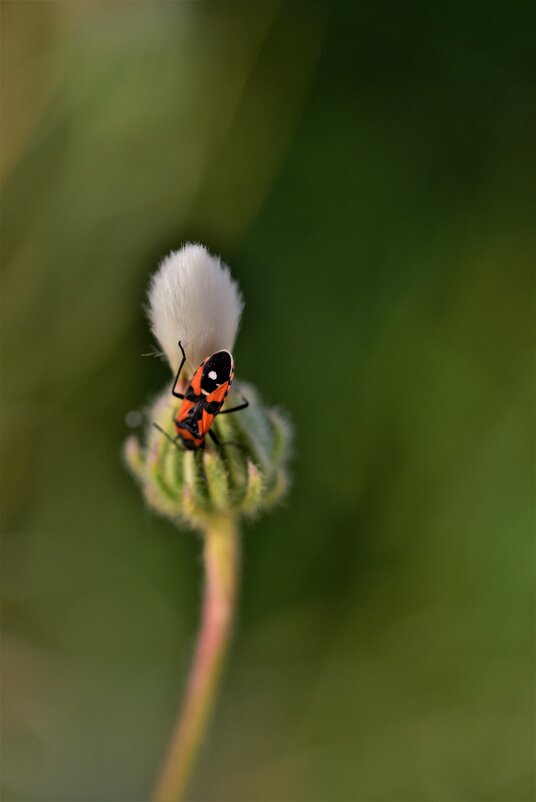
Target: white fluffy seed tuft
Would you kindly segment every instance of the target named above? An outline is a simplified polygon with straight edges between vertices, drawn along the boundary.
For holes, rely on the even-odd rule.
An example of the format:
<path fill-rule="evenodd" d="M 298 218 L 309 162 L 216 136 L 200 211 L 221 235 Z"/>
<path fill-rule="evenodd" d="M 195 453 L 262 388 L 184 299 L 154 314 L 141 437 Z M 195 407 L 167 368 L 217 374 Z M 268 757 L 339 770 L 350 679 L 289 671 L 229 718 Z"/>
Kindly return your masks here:
<path fill-rule="evenodd" d="M 187 358 L 186 372 L 191 375 L 203 360 L 212 353 L 224 349 L 232 351 L 235 341 L 243 305 L 243 300 L 237 284 L 231 277 L 228 267 L 217 257 L 210 255 L 206 248 L 200 245 L 187 243 L 179 250 L 166 256 L 151 279 L 148 296 L 148 313 L 152 329 L 174 372 L 178 367 L 181 357 L 178 341 L 182 342 Z"/>

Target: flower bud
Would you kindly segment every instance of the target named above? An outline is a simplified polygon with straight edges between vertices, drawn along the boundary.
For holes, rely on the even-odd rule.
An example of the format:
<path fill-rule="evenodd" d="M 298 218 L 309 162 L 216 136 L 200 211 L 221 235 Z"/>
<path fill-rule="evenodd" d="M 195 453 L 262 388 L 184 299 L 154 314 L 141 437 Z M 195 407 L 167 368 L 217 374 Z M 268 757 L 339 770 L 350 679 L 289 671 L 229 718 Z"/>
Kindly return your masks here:
<path fill-rule="evenodd" d="M 124 454 L 127 465 L 141 486 L 148 504 L 157 512 L 177 523 L 183 523 L 196 528 L 203 528 L 210 517 L 221 515 L 253 517 L 275 505 L 284 497 L 288 486 L 288 462 L 291 439 L 290 427 L 286 419 L 277 410 L 264 408 L 252 386 L 240 383 L 240 392 L 249 400 L 250 406 L 236 414 L 214 418 L 213 428 L 222 446 L 207 440 L 204 448 L 196 451 L 185 451 L 175 437 L 173 421 L 179 406 L 167 388 L 147 411 L 147 429 L 143 445 L 134 434 L 126 440 Z M 153 426 L 153 422 L 159 425 L 167 436 Z M 233 405 L 233 394 L 229 403 Z"/>
<path fill-rule="evenodd" d="M 202 529 L 213 516 L 253 516 L 277 503 L 284 495 L 289 484 L 287 466 L 289 458 L 291 435 L 290 425 L 280 411 L 264 408 L 254 387 L 241 381 L 234 383 L 223 410 L 239 405 L 244 396 L 250 405 L 231 415 L 215 415 L 211 428 L 221 445 L 214 444 L 207 436 L 196 450 L 186 450 L 177 433 L 175 424 L 182 402 L 173 395 L 169 384 L 147 411 L 146 431 L 142 443 L 133 435 L 126 441 L 124 454 L 127 465 L 140 484 L 148 504 L 158 512 L 174 521 Z M 242 296 L 227 267 L 200 245 L 186 245 L 164 259 L 150 283 L 148 312 L 152 329 L 174 373 L 180 365 L 180 348 L 184 347 L 185 361 L 177 390 L 183 392 L 200 364 L 214 352 L 233 348 L 243 306 Z"/>

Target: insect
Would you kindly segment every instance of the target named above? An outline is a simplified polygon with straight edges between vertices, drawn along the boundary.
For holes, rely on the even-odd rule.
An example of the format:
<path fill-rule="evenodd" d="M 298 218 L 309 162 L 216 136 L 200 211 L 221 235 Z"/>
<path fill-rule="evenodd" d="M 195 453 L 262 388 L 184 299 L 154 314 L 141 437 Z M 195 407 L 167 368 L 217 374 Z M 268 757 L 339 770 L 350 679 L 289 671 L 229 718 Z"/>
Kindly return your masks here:
<path fill-rule="evenodd" d="M 205 359 L 194 373 L 184 394 L 177 391 L 178 382 L 186 360 L 186 356 L 181 342 L 179 342 L 182 358 L 172 389 L 172 394 L 183 401 L 174 421 L 176 435 L 175 442 L 180 439 L 187 450 L 203 449 L 207 433 L 217 445 L 223 445 L 211 428 L 214 418 L 219 414 L 227 414 L 241 410 L 250 405 L 245 398 L 243 403 L 222 412 L 221 408 L 229 392 L 234 376 L 234 359 L 228 350 L 220 350 Z M 153 425 L 168 436 L 158 425 Z"/>

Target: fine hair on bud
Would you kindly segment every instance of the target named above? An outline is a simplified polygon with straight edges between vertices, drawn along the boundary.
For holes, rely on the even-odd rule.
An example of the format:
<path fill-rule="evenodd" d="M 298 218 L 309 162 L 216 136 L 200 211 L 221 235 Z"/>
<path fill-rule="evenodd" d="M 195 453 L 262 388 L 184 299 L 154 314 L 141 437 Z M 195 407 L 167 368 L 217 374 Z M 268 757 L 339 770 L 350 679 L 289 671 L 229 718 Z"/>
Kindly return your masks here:
<path fill-rule="evenodd" d="M 223 349 L 232 351 L 234 345 L 243 307 L 243 300 L 237 284 L 231 277 L 228 267 L 217 257 L 210 254 L 204 246 L 188 243 L 164 258 L 151 280 L 148 295 L 148 314 L 153 332 L 174 371 L 178 368 L 180 357 L 178 342 L 182 342 L 187 358 L 186 373 L 191 374 L 208 355 Z"/>

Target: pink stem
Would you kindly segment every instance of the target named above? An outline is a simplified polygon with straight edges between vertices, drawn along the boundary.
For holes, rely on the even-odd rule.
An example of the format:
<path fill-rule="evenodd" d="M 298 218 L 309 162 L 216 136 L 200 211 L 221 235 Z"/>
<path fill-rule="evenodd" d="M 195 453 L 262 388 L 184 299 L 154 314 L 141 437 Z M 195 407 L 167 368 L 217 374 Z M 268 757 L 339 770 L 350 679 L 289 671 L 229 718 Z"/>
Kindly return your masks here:
<path fill-rule="evenodd" d="M 182 798 L 200 746 L 214 700 L 216 688 L 228 645 L 234 614 L 239 566 L 239 540 L 236 521 L 226 518 L 218 518 L 209 522 L 204 535 L 205 590 L 201 625 L 192 666 L 182 707 L 177 720 L 152 798 L 153 802 L 177 802 Z"/>

